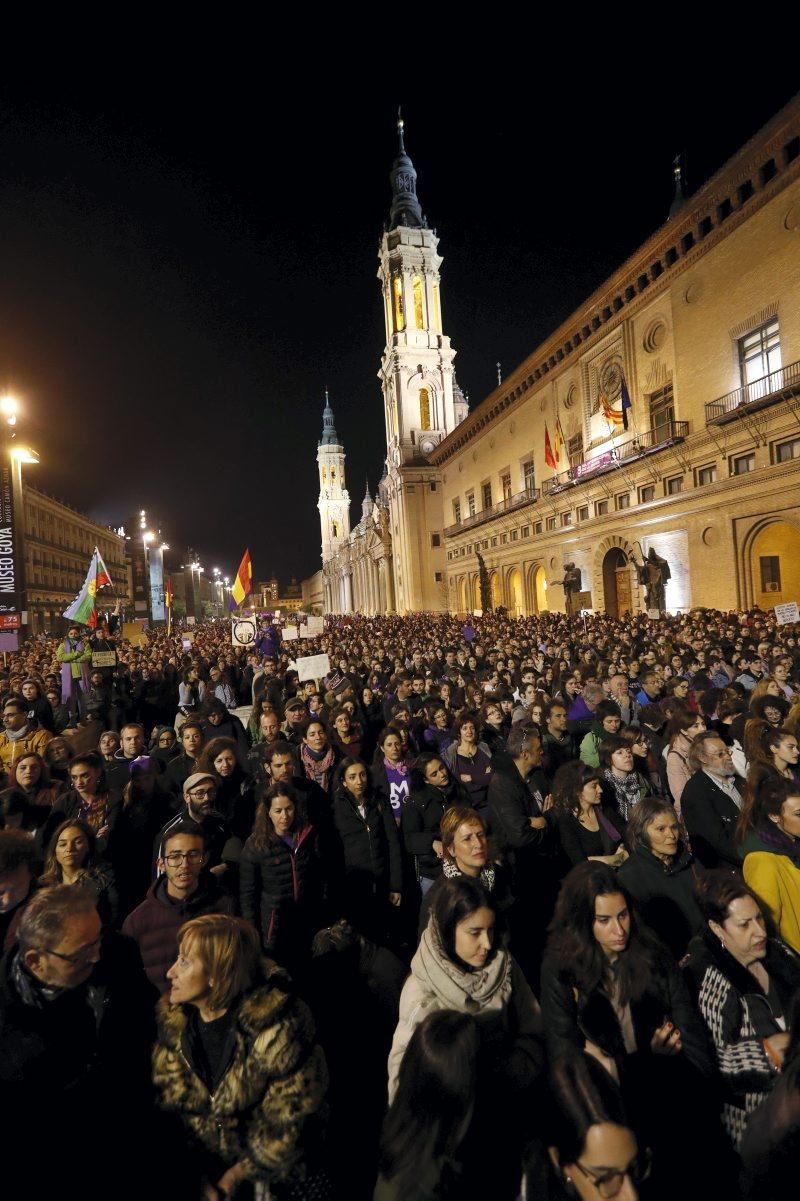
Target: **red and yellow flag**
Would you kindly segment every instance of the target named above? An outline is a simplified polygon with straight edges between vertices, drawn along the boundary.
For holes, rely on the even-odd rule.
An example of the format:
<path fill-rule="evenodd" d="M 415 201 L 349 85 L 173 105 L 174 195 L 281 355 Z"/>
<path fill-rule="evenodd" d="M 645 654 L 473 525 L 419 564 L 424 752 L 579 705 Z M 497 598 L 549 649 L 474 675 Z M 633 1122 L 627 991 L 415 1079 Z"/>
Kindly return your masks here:
<path fill-rule="evenodd" d="M 241 606 L 244 600 L 252 592 L 252 567 L 249 550 L 246 548 L 231 591 L 228 607 L 232 610 Z"/>

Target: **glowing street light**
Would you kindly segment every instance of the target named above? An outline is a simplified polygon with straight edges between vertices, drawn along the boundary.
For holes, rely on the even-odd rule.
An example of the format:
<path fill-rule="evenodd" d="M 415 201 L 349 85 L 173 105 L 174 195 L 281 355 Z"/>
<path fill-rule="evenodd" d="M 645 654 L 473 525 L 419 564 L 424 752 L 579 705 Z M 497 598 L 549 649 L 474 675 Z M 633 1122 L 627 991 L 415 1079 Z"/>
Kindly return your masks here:
<path fill-rule="evenodd" d="M 0 412 L 9 426 L 16 426 L 18 411 L 18 402 L 12 395 L 5 395 L 0 400 Z"/>
<path fill-rule="evenodd" d="M 11 457 L 21 465 L 25 464 L 30 465 L 38 465 L 40 461 L 38 453 L 31 449 L 26 447 L 19 447 L 15 446 L 11 448 Z"/>

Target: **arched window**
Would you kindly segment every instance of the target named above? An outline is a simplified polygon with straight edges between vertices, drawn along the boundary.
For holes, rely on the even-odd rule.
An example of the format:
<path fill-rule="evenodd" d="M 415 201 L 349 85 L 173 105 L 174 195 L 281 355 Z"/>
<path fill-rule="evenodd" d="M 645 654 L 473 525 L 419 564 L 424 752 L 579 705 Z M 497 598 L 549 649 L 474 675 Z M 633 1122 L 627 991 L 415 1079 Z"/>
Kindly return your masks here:
<path fill-rule="evenodd" d="M 393 289 L 395 317 L 395 327 L 398 332 L 405 330 L 405 318 L 403 298 L 403 282 L 400 275 L 394 275 L 392 283 Z"/>
<path fill-rule="evenodd" d="M 338 521 L 332 521 L 332 538 L 340 538 L 340 529 Z"/>
<path fill-rule="evenodd" d="M 424 431 L 432 429 L 431 418 L 430 394 L 428 388 L 421 388 L 419 394 L 420 422 L 420 429 Z"/>
<path fill-rule="evenodd" d="M 330 478 L 332 483 L 335 481 L 336 477 L 336 471 L 335 467 L 332 467 L 331 470 L 330 474 Z"/>
<path fill-rule="evenodd" d="M 418 329 L 425 329 L 425 324 L 423 293 L 423 285 L 420 276 L 415 276 L 413 280 L 413 293 L 415 320 L 415 324 Z"/>
<path fill-rule="evenodd" d="M 434 319 L 435 331 L 441 334 L 442 326 L 442 322 L 440 302 L 440 290 L 438 284 L 434 284 L 432 289 L 433 295 Z"/>
<path fill-rule="evenodd" d="M 327 468 L 323 465 L 321 474 L 323 486 L 327 484 Z"/>

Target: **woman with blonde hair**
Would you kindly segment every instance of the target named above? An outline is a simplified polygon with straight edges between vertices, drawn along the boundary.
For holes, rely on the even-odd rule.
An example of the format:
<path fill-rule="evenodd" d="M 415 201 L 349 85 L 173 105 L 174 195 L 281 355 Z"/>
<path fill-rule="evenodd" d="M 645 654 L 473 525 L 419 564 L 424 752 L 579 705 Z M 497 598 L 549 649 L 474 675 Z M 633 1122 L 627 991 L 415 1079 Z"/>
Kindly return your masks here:
<path fill-rule="evenodd" d="M 161 1108 L 178 1115 L 202 1149 L 203 1201 L 217 1201 L 234 1193 L 244 1181 L 268 1186 L 273 1199 L 310 1194 L 321 1173 L 309 1159 L 327 1086 L 327 1072 L 323 1053 L 316 1043 L 313 1021 L 305 1003 L 293 995 L 288 977 L 271 961 L 262 959 L 258 935 L 250 922 L 223 914 L 207 914 L 186 923 L 179 931 L 178 957 L 167 974 L 171 990 L 157 1006 L 157 1040 L 153 1057 L 153 1079 Z"/>

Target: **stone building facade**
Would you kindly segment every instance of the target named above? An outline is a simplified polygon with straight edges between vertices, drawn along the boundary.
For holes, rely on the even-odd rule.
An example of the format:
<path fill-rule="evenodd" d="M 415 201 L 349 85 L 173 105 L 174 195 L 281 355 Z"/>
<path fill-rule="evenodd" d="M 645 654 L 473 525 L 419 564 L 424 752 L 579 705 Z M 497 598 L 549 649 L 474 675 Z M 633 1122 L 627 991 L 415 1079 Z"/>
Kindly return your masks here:
<path fill-rule="evenodd" d="M 428 460 L 441 472 L 449 609 L 462 612 L 479 607 L 477 554 L 481 552 L 491 575 L 492 601 L 517 614 L 564 608 L 563 565 L 572 561 L 581 570 L 585 607 L 615 615 L 644 605 L 636 567 L 651 547 L 671 565 L 665 605 L 674 612 L 694 606 L 745 607 L 800 600 L 800 103 L 793 101 L 690 199 L 682 202 L 680 189 L 670 218 L 599 290 L 433 451 Z"/>
<path fill-rule="evenodd" d="M 26 589 L 29 618 L 28 629 L 29 634 L 48 633 L 59 634 L 66 630 L 68 623 L 62 615 L 82 586 L 88 570 L 92 553 L 97 545 L 113 581 L 114 588 L 106 590 L 109 608 L 113 608 L 117 596 L 127 603 L 128 581 L 125 559 L 125 538 L 65 504 L 23 483 L 23 497 L 25 528 Z"/>
<path fill-rule="evenodd" d="M 565 608 L 563 568 L 573 562 L 581 574 L 581 607 L 616 615 L 646 604 L 637 567 L 652 548 L 670 567 L 665 606 L 674 613 L 695 606 L 730 608 L 800 601 L 800 102 L 796 98 L 688 200 L 678 176 L 670 219 L 470 414 L 456 386 L 450 342 L 442 332 L 437 241 L 416 199 L 416 176 L 402 145 L 392 172 L 393 205 L 381 246 L 379 268 L 388 336 L 380 371 L 386 417 L 387 466 L 374 506 L 335 548 L 323 535 L 324 608 L 328 612 L 472 611 L 480 608 L 479 553 L 489 571 L 492 603 L 518 615 Z"/>

